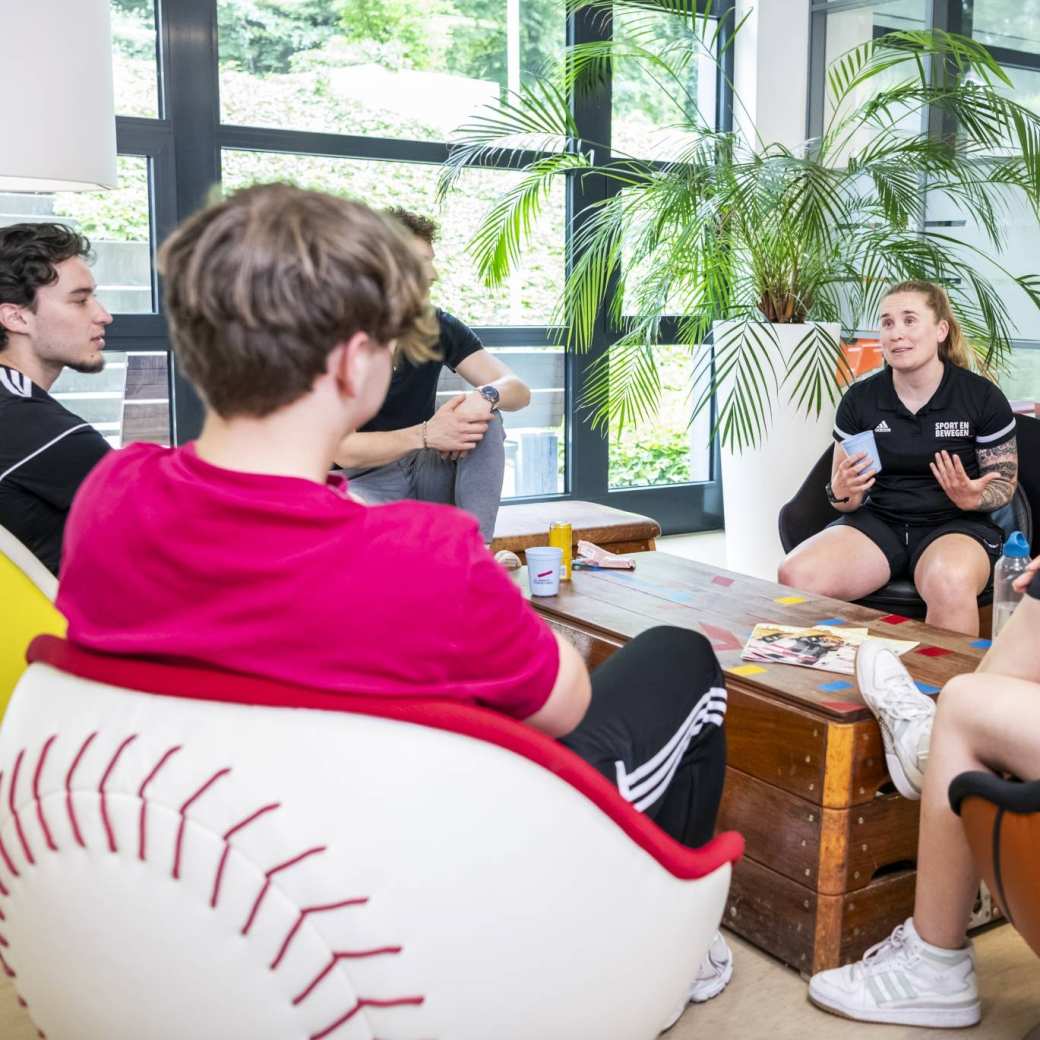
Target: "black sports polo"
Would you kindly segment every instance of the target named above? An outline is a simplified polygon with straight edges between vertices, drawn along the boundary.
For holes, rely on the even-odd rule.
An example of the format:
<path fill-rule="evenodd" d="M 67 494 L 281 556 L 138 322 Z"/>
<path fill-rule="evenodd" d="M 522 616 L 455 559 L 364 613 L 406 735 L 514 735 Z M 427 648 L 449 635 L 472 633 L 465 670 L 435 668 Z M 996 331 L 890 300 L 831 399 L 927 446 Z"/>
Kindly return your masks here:
<path fill-rule="evenodd" d="M 359 432 L 390 431 L 409 427 L 430 419 L 436 411 L 436 397 L 439 378 L 444 364 L 454 372 L 461 362 L 484 346 L 475 333 L 459 319 L 447 312 L 438 309 L 436 313 L 440 334 L 437 346 L 442 358 L 414 365 L 405 359 L 394 371 L 388 391 L 380 410 L 368 423 L 359 428 Z"/>
<path fill-rule="evenodd" d="M 928 467 L 937 451 L 944 450 L 959 457 L 970 479 L 980 476 L 976 450 L 997 447 L 1015 438 L 1015 418 L 1006 397 L 992 382 L 964 368 L 946 362 L 942 379 L 934 395 L 915 415 L 900 401 L 894 389 L 892 370 L 886 366 L 882 371 L 851 386 L 843 396 L 836 413 L 834 437 L 837 442 L 856 433 L 873 430 L 883 468 L 865 501 L 871 510 L 891 523 L 935 526 L 965 514 L 945 494 Z"/>
<path fill-rule="evenodd" d="M 28 547 L 53 574 L 58 574 L 65 521 L 75 493 L 94 465 L 110 450 L 108 444 L 96 430 L 15 369 L 0 365 L 0 523 Z"/>

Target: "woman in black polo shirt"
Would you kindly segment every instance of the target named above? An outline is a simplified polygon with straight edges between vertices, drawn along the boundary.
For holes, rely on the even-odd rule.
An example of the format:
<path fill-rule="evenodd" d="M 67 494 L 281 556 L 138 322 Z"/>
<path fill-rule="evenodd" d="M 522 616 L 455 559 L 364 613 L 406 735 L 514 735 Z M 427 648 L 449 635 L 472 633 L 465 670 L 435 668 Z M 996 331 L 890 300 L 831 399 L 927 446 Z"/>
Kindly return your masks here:
<path fill-rule="evenodd" d="M 1006 398 L 992 382 L 968 370 L 969 351 L 944 290 L 930 282 L 912 281 L 895 285 L 881 301 L 880 340 L 887 366 L 880 372 L 850 387 L 838 407 L 834 433 L 836 442 L 828 498 L 842 516 L 791 552 L 779 569 L 780 583 L 846 600 L 861 599 L 896 577 L 910 576 L 927 606 L 927 623 L 973 635 L 978 633 L 977 595 L 986 587 L 1002 546 L 1003 533 L 989 515 L 1012 499 L 1017 481 L 1017 454 L 1014 417 Z M 840 444 L 847 436 L 873 430 L 882 466 L 876 474 L 865 452 L 847 456 Z"/>

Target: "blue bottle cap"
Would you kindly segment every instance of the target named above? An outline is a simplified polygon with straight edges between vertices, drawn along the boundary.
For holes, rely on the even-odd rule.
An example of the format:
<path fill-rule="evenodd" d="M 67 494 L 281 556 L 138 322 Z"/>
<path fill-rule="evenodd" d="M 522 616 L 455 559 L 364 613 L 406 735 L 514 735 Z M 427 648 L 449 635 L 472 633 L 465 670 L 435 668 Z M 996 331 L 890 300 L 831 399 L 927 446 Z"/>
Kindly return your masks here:
<path fill-rule="evenodd" d="M 1015 558 L 1024 558 L 1029 556 L 1030 547 L 1028 541 L 1022 532 L 1016 530 L 1009 535 L 1004 544 L 1003 555 Z"/>

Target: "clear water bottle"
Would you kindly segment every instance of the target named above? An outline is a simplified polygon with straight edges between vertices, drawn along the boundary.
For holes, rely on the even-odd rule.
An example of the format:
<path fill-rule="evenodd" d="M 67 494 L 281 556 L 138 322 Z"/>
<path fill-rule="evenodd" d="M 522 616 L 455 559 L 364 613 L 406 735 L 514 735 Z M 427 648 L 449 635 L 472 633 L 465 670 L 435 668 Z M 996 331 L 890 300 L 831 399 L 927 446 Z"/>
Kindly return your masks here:
<path fill-rule="evenodd" d="M 1021 531 L 1013 531 L 1004 542 L 1003 556 L 997 562 L 994 573 L 993 616 L 992 635 L 996 638 L 1013 613 L 1023 594 L 1013 588 L 1014 581 L 1024 573 L 1029 562 L 1030 545 Z"/>

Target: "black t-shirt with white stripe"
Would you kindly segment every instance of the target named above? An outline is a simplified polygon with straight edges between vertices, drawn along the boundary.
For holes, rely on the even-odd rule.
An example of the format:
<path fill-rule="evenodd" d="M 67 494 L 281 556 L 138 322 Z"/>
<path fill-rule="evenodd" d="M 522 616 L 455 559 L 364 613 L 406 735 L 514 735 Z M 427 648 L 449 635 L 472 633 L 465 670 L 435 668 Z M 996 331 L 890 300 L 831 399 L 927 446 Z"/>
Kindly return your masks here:
<path fill-rule="evenodd" d="M 936 526 L 965 515 L 947 496 L 928 467 L 940 449 L 958 456 L 971 480 L 980 476 L 976 450 L 999 447 L 1014 439 L 1016 427 L 1014 415 L 1004 394 L 992 382 L 964 368 L 946 362 L 941 383 L 929 401 L 915 414 L 910 412 L 895 393 L 892 371 L 889 367 L 849 387 L 837 408 L 834 435 L 836 441 L 860 432 L 873 430 L 882 466 L 865 506 L 890 523 Z"/>
<path fill-rule="evenodd" d="M 0 364 L 0 524 L 26 545 L 53 574 L 58 574 L 65 521 L 75 493 L 91 469 L 111 448 L 94 428 L 67 409 L 22 373 Z"/>

